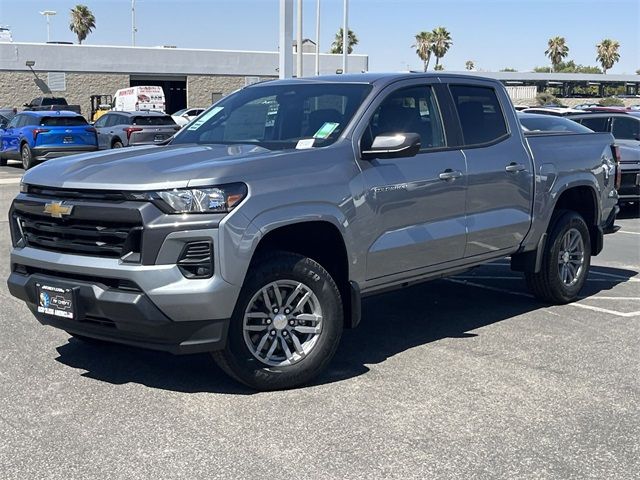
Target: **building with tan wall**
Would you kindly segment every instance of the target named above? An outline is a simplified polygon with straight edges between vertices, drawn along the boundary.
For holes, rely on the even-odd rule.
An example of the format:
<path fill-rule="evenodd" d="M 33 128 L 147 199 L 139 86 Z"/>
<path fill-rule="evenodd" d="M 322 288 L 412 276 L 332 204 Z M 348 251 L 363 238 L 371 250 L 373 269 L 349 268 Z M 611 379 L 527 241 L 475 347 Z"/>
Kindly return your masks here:
<path fill-rule="evenodd" d="M 242 51 L 163 48 L 15 43 L 0 43 L 0 107 L 20 107 L 34 98 L 43 95 L 34 81 L 36 76 L 48 84 L 54 96 L 65 97 L 69 104 L 79 104 L 87 117 L 90 113 L 90 95 L 114 94 L 117 89 L 140 85 L 159 85 L 164 88 L 169 114 L 183 107 L 207 107 L 216 100 L 248 84 L 278 77 L 278 52 Z M 320 54 L 320 73 L 331 74 L 342 68 L 342 55 Z M 349 55 L 349 72 L 367 71 L 368 67 L 368 55 Z M 314 75 L 314 53 L 304 53 L 304 75 Z M 35 62 L 31 71 L 26 62 Z"/>

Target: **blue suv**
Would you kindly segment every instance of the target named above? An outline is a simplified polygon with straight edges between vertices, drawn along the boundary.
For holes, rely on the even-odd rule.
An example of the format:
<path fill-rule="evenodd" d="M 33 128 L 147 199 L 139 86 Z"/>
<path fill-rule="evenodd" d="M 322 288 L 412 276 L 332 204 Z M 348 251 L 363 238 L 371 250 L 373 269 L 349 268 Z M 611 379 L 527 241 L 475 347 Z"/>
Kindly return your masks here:
<path fill-rule="evenodd" d="M 25 111 L 16 115 L 6 126 L 0 125 L 0 165 L 6 165 L 7 159 L 21 160 L 25 170 L 29 169 L 37 162 L 78 153 L 94 151 L 98 149 L 97 134 L 95 128 L 88 124 L 85 118 L 75 112 L 65 111 Z"/>

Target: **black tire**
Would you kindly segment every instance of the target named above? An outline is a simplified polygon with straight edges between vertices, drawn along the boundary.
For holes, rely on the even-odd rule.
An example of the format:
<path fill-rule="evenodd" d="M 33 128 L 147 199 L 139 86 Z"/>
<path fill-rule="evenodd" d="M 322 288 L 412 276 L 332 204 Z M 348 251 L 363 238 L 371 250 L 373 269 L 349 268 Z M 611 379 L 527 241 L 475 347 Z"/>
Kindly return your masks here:
<path fill-rule="evenodd" d="M 7 162 L 8 163 L 7 159 L 0 156 L 0 166 L 7 166 Z"/>
<path fill-rule="evenodd" d="M 110 342 L 81 335 L 69 332 L 67 332 L 70 336 L 82 342 L 87 344 L 100 346 L 109 345 L 112 343 Z"/>
<path fill-rule="evenodd" d="M 32 153 L 30 148 L 28 144 L 24 143 L 21 147 L 21 158 L 24 170 L 28 170 L 34 166 L 34 162 Z"/>
<path fill-rule="evenodd" d="M 264 391 L 293 388 L 309 382 L 327 367 L 337 349 L 343 329 L 343 313 L 341 297 L 338 288 L 329 273 L 320 265 L 312 259 L 288 252 L 276 252 L 255 262 L 248 274 L 238 300 L 230 323 L 226 348 L 218 352 L 212 352 L 213 357 L 218 365 L 228 374 L 240 382 L 254 389 Z M 300 283 L 312 291 L 319 303 L 322 311 L 322 330 L 317 336 L 317 341 L 309 352 L 295 363 L 284 366 L 274 366 L 263 362 L 254 356 L 245 340 L 243 326 L 245 312 L 255 295 L 272 282 L 287 280 Z"/>
<path fill-rule="evenodd" d="M 565 304 L 575 300 L 586 281 L 590 267 L 591 253 L 591 246 L 589 230 L 583 218 L 577 212 L 563 210 L 555 213 L 550 223 L 550 232 L 546 243 L 540 273 L 525 273 L 527 285 L 536 298 L 552 304 Z M 563 240 L 568 232 L 574 230 L 579 233 L 583 243 L 584 251 L 582 268 L 578 269 L 575 276 L 575 283 L 568 285 L 561 278 L 559 262 L 560 253 L 563 247 Z"/>
<path fill-rule="evenodd" d="M 123 148 L 124 145 L 123 144 L 120 140 L 115 140 L 112 144 L 111 149 Z"/>

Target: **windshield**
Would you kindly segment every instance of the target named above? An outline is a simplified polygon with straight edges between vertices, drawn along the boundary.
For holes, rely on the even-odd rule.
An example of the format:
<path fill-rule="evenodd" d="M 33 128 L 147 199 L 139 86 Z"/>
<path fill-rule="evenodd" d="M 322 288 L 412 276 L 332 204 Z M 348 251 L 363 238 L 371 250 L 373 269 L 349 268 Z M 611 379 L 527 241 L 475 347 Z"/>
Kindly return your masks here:
<path fill-rule="evenodd" d="M 184 114 L 188 109 L 185 108 L 177 111 L 172 114 L 174 116 L 180 116 Z"/>
<path fill-rule="evenodd" d="M 246 88 L 222 100 L 203 114 L 175 137 L 171 144 L 197 143 L 202 144 L 232 144 L 236 143 L 253 144 L 272 150 L 278 149 L 308 148 L 328 145 L 334 142 L 345 128 L 371 89 L 371 85 L 363 84 L 329 83 L 301 83 L 290 85 L 264 85 Z"/>
<path fill-rule="evenodd" d="M 565 118 L 552 116 L 534 115 L 530 116 L 520 115 L 520 123 L 529 131 L 552 131 L 576 133 L 592 133 L 594 131 L 576 122 Z"/>

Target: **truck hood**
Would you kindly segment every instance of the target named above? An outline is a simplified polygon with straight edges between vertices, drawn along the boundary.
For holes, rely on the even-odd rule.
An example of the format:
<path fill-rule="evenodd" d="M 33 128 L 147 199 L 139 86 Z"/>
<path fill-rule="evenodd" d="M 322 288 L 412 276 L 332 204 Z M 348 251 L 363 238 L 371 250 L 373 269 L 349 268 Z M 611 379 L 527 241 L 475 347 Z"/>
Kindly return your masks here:
<path fill-rule="evenodd" d="M 253 145 L 179 145 L 124 148 L 94 153 L 76 155 L 48 161 L 30 170 L 24 176 L 22 181 L 26 184 L 69 189 L 116 190 L 139 191 L 165 189 L 204 185 L 208 179 L 214 179 L 230 167 L 275 155 L 282 155 L 283 151 L 275 152 Z"/>

